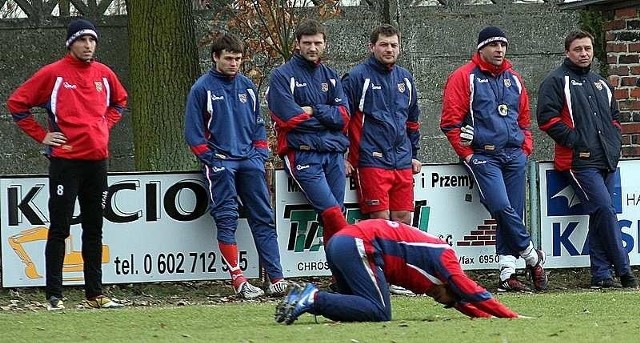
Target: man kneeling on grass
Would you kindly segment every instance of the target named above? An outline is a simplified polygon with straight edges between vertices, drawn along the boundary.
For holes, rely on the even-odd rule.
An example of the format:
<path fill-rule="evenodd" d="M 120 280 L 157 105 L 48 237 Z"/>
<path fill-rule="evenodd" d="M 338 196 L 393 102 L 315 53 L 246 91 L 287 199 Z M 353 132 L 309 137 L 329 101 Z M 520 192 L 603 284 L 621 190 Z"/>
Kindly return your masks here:
<path fill-rule="evenodd" d="M 325 218 L 324 225 L 335 225 L 337 232 L 326 245 L 326 254 L 329 266 L 338 286 L 338 293 L 321 291 L 313 284 L 293 287 L 288 294 L 276 307 L 275 321 L 291 324 L 303 313 L 321 315 L 334 321 L 355 322 L 391 321 L 391 310 L 389 284 L 398 285 L 419 294 L 429 295 L 448 308 L 452 307 L 472 318 L 481 317 L 516 318 L 521 317 L 494 298 L 489 292 L 467 276 L 462 270 L 455 252 L 445 241 L 411 226 L 382 219 L 364 220 L 350 226 L 340 214 L 329 219 Z"/>

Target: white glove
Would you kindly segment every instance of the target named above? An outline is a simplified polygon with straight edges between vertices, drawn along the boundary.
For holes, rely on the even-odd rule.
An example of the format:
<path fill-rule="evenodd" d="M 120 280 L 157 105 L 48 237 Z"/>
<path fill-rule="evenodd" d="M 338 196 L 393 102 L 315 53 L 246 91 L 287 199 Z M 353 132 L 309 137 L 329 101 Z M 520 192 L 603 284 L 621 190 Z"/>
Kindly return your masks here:
<path fill-rule="evenodd" d="M 471 125 L 467 125 L 463 127 L 461 127 L 460 131 L 461 145 L 465 146 L 469 146 L 472 142 L 474 137 L 474 129 Z"/>

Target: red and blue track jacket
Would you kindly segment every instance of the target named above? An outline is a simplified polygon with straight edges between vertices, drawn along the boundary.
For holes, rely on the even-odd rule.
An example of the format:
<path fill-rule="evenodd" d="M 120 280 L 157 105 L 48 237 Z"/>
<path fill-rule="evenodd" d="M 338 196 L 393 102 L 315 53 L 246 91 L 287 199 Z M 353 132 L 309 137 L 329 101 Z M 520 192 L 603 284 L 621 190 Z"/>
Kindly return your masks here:
<path fill-rule="evenodd" d="M 349 152 L 349 161 L 355 167 L 373 167 L 387 169 L 404 169 L 411 168 L 411 159 L 417 159 L 420 135 L 418 122 L 420 111 L 417 101 L 418 96 L 413 77 L 409 71 L 397 65 L 388 66 L 380 63 L 372 56 L 357 66 L 343 77 L 343 84 L 350 106 L 351 120 L 349 128 L 350 147 Z"/>
<path fill-rule="evenodd" d="M 530 127 L 531 122 L 528 95 L 521 76 L 513 70 L 510 62 L 506 58 L 500 66 L 495 66 L 482 60 L 477 52 L 469 62 L 456 70 L 449 76 L 444 89 L 440 127 L 447 137 L 458 156 L 463 158 L 476 152 L 482 152 L 488 154 L 497 153 L 506 148 L 521 148 L 528 157 L 534 148 Z M 460 128 L 466 125 L 474 126 L 475 134 L 471 146 L 462 146 L 460 136 Z M 500 113 L 499 108 L 502 104 L 506 106 L 507 112 Z"/>
<path fill-rule="evenodd" d="M 127 101 L 127 93 L 114 72 L 105 65 L 95 61 L 81 61 L 68 54 L 61 59 L 40 69 L 30 78 L 14 91 L 7 101 L 7 107 L 17 125 L 37 142 L 42 143 L 48 131 L 63 133 L 68 141 L 59 147 L 47 146 L 47 154 L 52 157 L 83 160 L 103 160 L 109 157 L 108 147 L 111 128 L 120 120 Z M 31 111 L 34 106 L 46 109 L 48 116 L 48 130 L 36 121 Z"/>
<path fill-rule="evenodd" d="M 284 156 L 290 150 L 325 152 L 345 152 L 349 144 L 346 134 L 349 121 L 348 106 L 341 82 L 334 70 L 321 63 L 316 64 L 308 61 L 296 53 L 289 61 L 274 70 L 271 76 L 267 97 L 268 107 L 275 125 L 278 146 L 277 150 L 278 156 Z M 301 110 L 303 106 L 312 106 L 314 114 L 310 115 Z"/>
<path fill-rule="evenodd" d="M 450 305 L 471 317 L 486 317 L 493 316 L 501 318 L 513 318 L 519 316 L 492 297 L 490 293 L 471 279 L 462 271 L 458 258 L 453 248 L 444 241 L 437 237 L 405 224 L 381 219 L 372 219 L 363 221 L 344 227 L 335 236 L 349 236 L 361 240 L 366 256 L 362 256 L 364 261 L 382 268 L 387 282 L 391 284 L 401 286 L 418 294 L 429 294 L 429 290 L 436 285 L 448 284 L 457 297 L 457 302 Z"/>
<path fill-rule="evenodd" d="M 236 160 L 257 157 L 268 158 L 268 147 L 263 119 L 260 112 L 256 88 L 253 82 L 245 76 L 241 74 L 231 77 L 222 74 L 212 68 L 209 72 L 203 75 L 195 82 L 190 91 L 187 99 L 185 125 L 185 138 L 192 152 L 203 162 L 209 165 L 216 159 L 231 159 Z"/>

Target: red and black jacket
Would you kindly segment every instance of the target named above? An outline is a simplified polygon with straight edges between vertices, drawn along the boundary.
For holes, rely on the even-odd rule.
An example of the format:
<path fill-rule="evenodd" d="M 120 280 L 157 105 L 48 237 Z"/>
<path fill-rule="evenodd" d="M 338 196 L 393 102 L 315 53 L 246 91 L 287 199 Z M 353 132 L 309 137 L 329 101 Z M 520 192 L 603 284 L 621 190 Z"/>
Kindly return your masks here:
<path fill-rule="evenodd" d="M 572 63 L 569 59 L 565 59 L 564 63 L 548 75 L 540 86 L 537 110 L 537 119 L 540 129 L 546 132 L 556 143 L 554 160 L 556 169 L 562 171 L 571 169 L 592 168 L 611 170 L 615 170 L 621 155 L 621 127 L 619 121 L 619 111 L 613 94 L 612 87 L 605 79 L 591 71 L 589 67 L 582 68 Z"/>

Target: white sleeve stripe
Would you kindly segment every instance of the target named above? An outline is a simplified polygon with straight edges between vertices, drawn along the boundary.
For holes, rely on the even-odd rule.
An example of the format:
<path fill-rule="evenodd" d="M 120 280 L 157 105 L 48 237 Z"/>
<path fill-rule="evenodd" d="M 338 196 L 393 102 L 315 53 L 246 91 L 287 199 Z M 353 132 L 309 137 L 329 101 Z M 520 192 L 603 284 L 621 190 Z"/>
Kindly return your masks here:
<path fill-rule="evenodd" d="M 252 99 L 253 105 L 253 110 L 255 113 L 256 109 L 257 102 L 256 99 L 256 95 L 252 88 L 247 89 L 247 90 Z"/>
<path fill-rule="evenodd" d="M 606 90 L 608 98 L 609 104 L 609 106 L 611 106 L 612 98 L 612 93 L 606 82 L 603 80 L 601 80 L 599 81 Z"/>
<path fill-rule="evenodd" d="M 365 79 L 362 90 L 362 93 L 358 106 L 359 111 L 364 113 L 363 107 L 364 109 L 364 103 L 367 90 L 369 87 L 370 81 L 372 81 L 368 78 L 366 79 Z"/>
<path fill-rule="evenodd" d="M 475 74 L 471 73 L 469 77 L 469 87 L 470 91 L 469 104 L 469 111 L 471 119 L 471 125 L 475 127 L 475 121 L 473 107 L 473 101 L 475 94 L 475 89 L 474 84 Z"/>
<path fill-rule="evenodd" d="M 404 78 L 404 81 L 408 89 L 409 93 L 409 106 L 412 102 L 412 89 L 413 87 L 409 79 L 408 78 Z"/>
<path fill-rule="evenodd" d="M 206 108 L 208 113 L 211 114 L 212 114 L 212 108 L 211 91 L 209 90 L 207 90 L 207 106 Z"/>
<path fill-rule="evenodd" d="M 57 100 L 60 87 L 61 86 L 63 81 L 62 77 L 57 77 L 56 80 L 54 87 L 52 91 L 51 97 L 50 102 L 51 100 L 51 112 L 54 114 L 54 118 L 57 124 Z"/>
<path fill-rule="evenodd" d="M 567 105 L 568 110 L 571 122 L 574 127 L 575 125 L 571 103 L 570 79 L 568 75 L 564 77 L 564 90 L 565 102 Z"/>
<path fill-rule="evenodd" d="M 103 77 L 102 82 L 103 80 L 103 85 L 105 86 L 106 90 L 106 106 L 109 107 L 110 105 L 110 87 L 109 83 L 107 79 Z"/>
<path fill-rule="evenodd" d="M 441 285 L 444 283 L 443 282 L 433 275 L 430 274 L 426 271 L 414 265 L 406 263 L 408 267 L 413 269 L 424 276 L 435 285 Z"/>
<path fill-rule="evenodd" d="M 518 93 L 521 94 L 522 94 L 522 85 L 518 77 L 513 76 L 514 81 L 518 88 Z"/>

